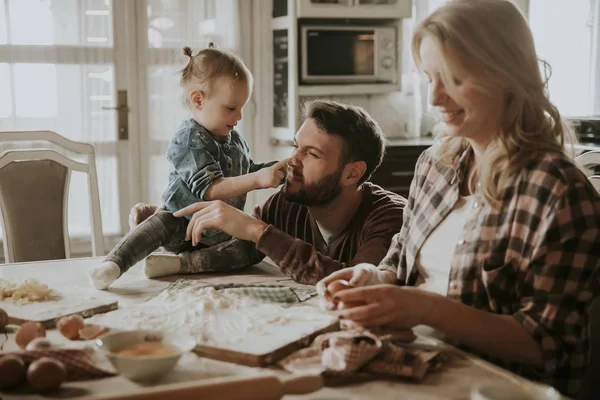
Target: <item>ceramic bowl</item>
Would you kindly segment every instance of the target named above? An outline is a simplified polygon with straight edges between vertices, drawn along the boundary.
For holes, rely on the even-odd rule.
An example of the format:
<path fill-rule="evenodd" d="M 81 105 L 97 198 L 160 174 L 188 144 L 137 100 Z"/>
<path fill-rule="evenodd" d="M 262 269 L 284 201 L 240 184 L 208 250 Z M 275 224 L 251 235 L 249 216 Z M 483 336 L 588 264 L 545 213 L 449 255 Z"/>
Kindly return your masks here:
<path fill-rule="evenodd" d="M 192 337 L 186 334 L 148 330 L 132 330 L 130 331 L 116 331 L 107 333 L 96 340 L 96 345 L 104 354 L 122 376 L 134 381 L 156 380 L 165 375 L 173 369 L 183 354 L 194 349 L 196 344 Z M 176 348 L 175 352 L 167 355 L 123 355 L 115 353 L 126 347 L 147 342 L 159 342 Z"/>
<path fill-rule="evenodd" d="M 530 382 L 524 382 L 523 384 L 509 383 L 501 383 L 496 382 L 492 383 L 484 383 L 473 389 L 471 393 L 471 400 L 561 400 L 562 398 L 559 392 L 549 386 Z"/>

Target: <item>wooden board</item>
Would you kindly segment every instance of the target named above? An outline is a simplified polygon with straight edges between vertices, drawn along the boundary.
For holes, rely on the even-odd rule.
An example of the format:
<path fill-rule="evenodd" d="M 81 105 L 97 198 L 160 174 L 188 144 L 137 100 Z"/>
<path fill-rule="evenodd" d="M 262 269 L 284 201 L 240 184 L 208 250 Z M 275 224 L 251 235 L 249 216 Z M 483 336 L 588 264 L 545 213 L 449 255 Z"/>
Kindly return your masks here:
<path fill-rule="evenodd" d="M 48 329 L 54 328 L 59 318 L 70 315 L 78 314 L 85 318 L 98 314 L 118 309 L 118 303 L 113 297 L 107 296 L 103 293 L 96 293 L 92 290 L 84 290 L 75 288 L 63 287 L 57 289 L 61 295 L 61 298 L 57 300 L 24 304 L 18 304 L 10 300 L 0 301 L 0 308 L 4 309 L 9 316 L 9 323 L 12 324 L 20 325 L 26 322 L 40 322 Z"/>
<path fill-rule="evenodd" d="M 311 333 L 289 342 L 283 345 L 273 347 L 270 351 L 254 353 L 250 351 L 241 351 L 212 345 L 198 344 L 193 351 L 200 356 L 217 360 L 255 367 L 265 367 L 273 364 L 294 352 L 307 346 L 311 343 L 313 339 L 321 334 L 339 330 L 339 321 L 335 321 L 319 329 L 316 329 Z"/>
<path fill-rule="evenodd" d="M 160 295 L 140 304 L 93 317 L 90 322 L 111 328 L 123 330 L 135 329 L 170 330 L 191 334 L 197 344 L 194 352 L 203 357 L 255 367 L 261 367 L 273 364 L 295 351 L 306 346 L 319 334 L 339 329 L 339 322 L 336 316 L 321 310 L 316 306 L 303 303 L 286 304 L 269 302 L 258 303 L 231 303 L 224 307 L 216 308 L 211 294 L 190 291 L 190 287 L 176 286 L 164 290 Z"/>

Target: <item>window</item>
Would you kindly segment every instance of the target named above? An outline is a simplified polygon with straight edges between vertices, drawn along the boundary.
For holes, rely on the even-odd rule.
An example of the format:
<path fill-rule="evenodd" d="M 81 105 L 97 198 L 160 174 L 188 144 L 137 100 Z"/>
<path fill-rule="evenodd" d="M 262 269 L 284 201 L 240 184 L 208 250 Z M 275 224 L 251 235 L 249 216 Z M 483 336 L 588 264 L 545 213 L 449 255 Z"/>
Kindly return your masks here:
<path fill-rule="evenodd" d="M 529 20 L 539 57 L 550 64 L 552 72 L 549 82 L 549 90 L 551 99 L 558 108 L 562 115 L 575 116 L 585 116 L 600 113 L 600 94 L 595 87 L 595 83 L 600 77 L 600 65 L 597 52 L 593 48 L 598 45 L 599 38 L 598 15 L 598 7 L 597 0 L 529 0 Z"/>
<path fill-rule="evenodd" d="M 112 107 L 114 103 L 113 6 L 111 0 L 0 0 L 0 127 L 1 131 L 40 130 L 52 130 L 72 140 L 91 143 L 95 147 L 104 234 L 108 235 L 120 233 L 118 197 L 115 183 L 118 179 L 115 113 L 106 111 L 101 107 Z M 69 231 L 74 236 L 87 236 L 91 233 L 87 190 L 84 173 L 73 172 L 69 194 Z M 30 147 L 40 147 L 39 143 Z"/>

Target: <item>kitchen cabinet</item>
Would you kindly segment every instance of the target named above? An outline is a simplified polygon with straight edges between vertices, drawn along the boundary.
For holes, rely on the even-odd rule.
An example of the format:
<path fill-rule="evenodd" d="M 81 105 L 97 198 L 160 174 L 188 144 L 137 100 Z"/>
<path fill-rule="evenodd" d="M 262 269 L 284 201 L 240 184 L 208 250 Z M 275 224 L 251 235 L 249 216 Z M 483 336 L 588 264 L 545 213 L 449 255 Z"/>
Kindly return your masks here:
<path fill-rule="evenodd" d="M 430 142 L 425 140 L 416 140 L 414 144 L 409 140 L 405 141 L 409 145 L 401 144 L 403 140 L 398 140 L 395 144 L 391 144 L 387 147 L 386 154 L 380 166 L 371 177 L 370 181 L 386 189 L 406 197 L 408 197 L 411 182 L 413 178 L 416 163 L 420 155 L 430 146 Z"/>
<path fill-rule="evenodd" d="M 411 0 L 297 0 L 296 4 L 297 16 L 300 18 L 358 18 L 362 19 L 383 18 L 403 18 L 411 15 L 412 5 Z"/>

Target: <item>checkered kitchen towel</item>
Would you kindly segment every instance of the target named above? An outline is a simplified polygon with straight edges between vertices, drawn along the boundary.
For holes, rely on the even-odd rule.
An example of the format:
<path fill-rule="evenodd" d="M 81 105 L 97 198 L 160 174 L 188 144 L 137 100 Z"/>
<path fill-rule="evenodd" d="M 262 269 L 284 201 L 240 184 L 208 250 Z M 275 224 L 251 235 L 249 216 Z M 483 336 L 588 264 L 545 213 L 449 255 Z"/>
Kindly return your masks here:
<path fill-rule="evenodd" d="M 187 279 L 179 279 L 168 286 L 165 291 L 179 290 L 185 288 L 195 288 L 199 289 L 207 287 L 212 287 L 216 290 L 222 290 L 227 292 L 239 294 L 241 296 L 250 297 L 264 302 L 277 303 L 296 303 L 305 301 L 317 294 L 315 289 L 311 288 L 296 288 L 280 285 L 237 284 L 226 284 L 212 285 L 205 282 Z"/>
<path fill-rule="evenodd" d="M 97 357 L 93 348 L 87 348 L 83 349 L 77 348 L 49 348 L 49 349 L 26 351 L 17 351 L 5 353 L 2 355 L 14 355 L 18 356 L 28 365 L 34 361 L 42 357 L 48 357 L 60 361 L 65 365 L 67 373 L 67 381 L 88 380 L 103 378 L 118 375 L 113 367 L 107 364 Z"/>
<path fill-rule="evenodd" d="M 303 373 L 322 374 L 329 382 L 344 383 L 350 380 L 363 379 L 374 379 L 386 377 L 402 377 L 417 381 L 421 380 L 427 373 L 441 368 L 446 358 L 441 352 L 404 347 L 391 340 L 389 334 L 379 336 L 367 330 L 359 328 L 353 328 L 340 331 L 322 334 L 315 339 L 310 347 L 297 351 L 280 361 L 279 365 L 286 370 L 293 373 Z"/>

